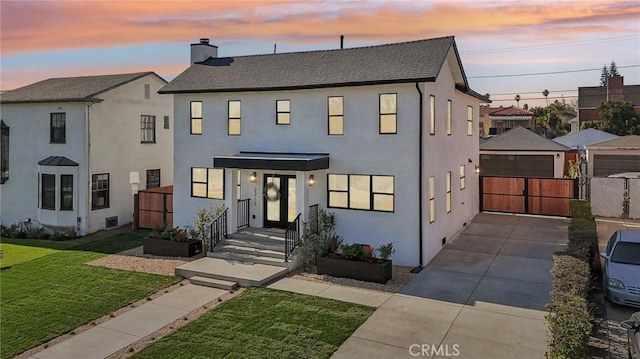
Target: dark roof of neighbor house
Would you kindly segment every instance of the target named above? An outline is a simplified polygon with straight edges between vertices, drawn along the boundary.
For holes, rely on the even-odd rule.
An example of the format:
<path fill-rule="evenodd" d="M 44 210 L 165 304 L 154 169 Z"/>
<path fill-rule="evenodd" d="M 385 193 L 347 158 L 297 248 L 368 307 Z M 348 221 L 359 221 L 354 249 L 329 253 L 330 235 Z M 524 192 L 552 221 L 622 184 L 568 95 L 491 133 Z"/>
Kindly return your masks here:
<path fill-rule="evenodd" d="M 566 146 L 570 148 L 574 148 L 581 149 L 588 145 L 617 138 L 620 138 L 617 135 L 606 132 L 592 128 L 588 128 L 577 132 L 568 134 L 563 136 L 554 138 L 553 141 L 557 142 Z"/>
<path fill-rule="evenodd" d="M 153 75 L 166 83 L 166 81 L 153 72 L 139 72 L 136 73 L 105 75 L 75 77 L 57 78 L 52 78 L 41 81 L 10 91 L 0 94 L 0 103 L 30 103 L 53 102 L 99 102 L 103 100 L 95 96 L 148 75 Z"/>
<path fill-rule="evenodd" d="M 628 135 L 597 143 L 586 146 L 589 149 L 640 149 L 640 135 Z"/>
<path fill-rule="evenodd" d="M 480 144 L 480 150 L 515 151 L 567 151 L 569 148 L 561 144 L 541 136 L 521 126 L 518 126 L 514 128 L 488 140 Z"/>
<path fill-rule="evenodd" d="M 50 156 L 38 162 L 38 165 L 51 166 L 78 166 L 78 163 L 66 157 L 62 156 Z"/>
<path fill-rule="evenodd" d="M 601 103 L 606 101 L 607 88 L 603 86 L 598 87 L 578 87 L 578 108 L 595 108 L 599 107 Z M 624 102 L 629 102 L 635 105 L 635 107 L 640 107 L 640 85 L 623 85 Z"/>
<path fill-rule="evenodd" d="M 533 113 L 527 110 L 525 110 L 521 108 L 513 106 L 498 108 L 495 111 L 489 112 L 490 117 L 491 116 L 533 116 Z"/>
<path fill-rule="evenodd" d="M 342 49 L 212 58 L 192 65 L 159 91 L 159 93 L 185 93 L 263 91 L 394 83 L 423 82 L 434 82 L 446 60 L 452 69 L 457 88 L 486 102 L 490 101 L 469 88 L 455 43 L 453 36 L 416 41 Z"/>

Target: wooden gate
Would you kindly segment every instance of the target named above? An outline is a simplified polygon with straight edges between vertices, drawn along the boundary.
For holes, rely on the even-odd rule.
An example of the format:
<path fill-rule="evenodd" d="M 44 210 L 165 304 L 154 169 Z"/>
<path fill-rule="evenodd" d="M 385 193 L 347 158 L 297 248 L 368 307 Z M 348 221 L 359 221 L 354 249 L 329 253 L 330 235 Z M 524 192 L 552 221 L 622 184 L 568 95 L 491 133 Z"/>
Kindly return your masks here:
<path fill-rule="evenodd" d="M 134 222 L 134 227 L 139 228 L 153 229 L 165 225 L 173 227 L 173 186 L 160 187 L 144 190 L 138 192 L 134 199 L 134 211 L 135 215 Z"/>
<path fill-rule="evenodd" d="M 578 179 L 544 178 L 508 177 L 498 177 L 480 176 L 480 211 L 486 211 L 563 216 L 569 217 L 571 215 L 569 201 L 578 198 Z"/>

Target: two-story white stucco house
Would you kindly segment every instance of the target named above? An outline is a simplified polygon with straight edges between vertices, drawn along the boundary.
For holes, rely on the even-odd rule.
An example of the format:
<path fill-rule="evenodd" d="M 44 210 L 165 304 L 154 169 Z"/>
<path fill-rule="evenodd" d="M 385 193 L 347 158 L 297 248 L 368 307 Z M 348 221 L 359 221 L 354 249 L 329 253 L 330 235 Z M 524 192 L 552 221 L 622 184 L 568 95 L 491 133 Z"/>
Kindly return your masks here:
<path fill-rule="evenodd" d="M 173 132 L 172 123 L 173 101 L 170 95 L 160 95 L 156 92 L 167 82 L 153 72 L 49 79 L 0 94 L 2 136 L 0 202 L 0 221 L 5 226 L 30 218 L 39 221 L 42 225 L 58 229 L 76 228 L 83 234 L 131 222 L 133 211 L 133 198 L 130 182 L 131 172 L 138 172 L 140 189 L 173 184 Z"/>
<path fill-rule="evenodd" d="M 206 38 L 191 46 L 192 65 L 158 92 L 174 95 L 175 138 L 174 187 L 174 224 L 190 225 L 198 208 L 224 202 L 229 209 L 228 228 L 230 232 L 243 225 L 242 210 L 248 202 L 250 227 L 287 227 L 299 214 L 303 221 L 308 221 L 311 206 L 317 205 L 335 214 L 338 234 L 348 243 L 363 243 L 375 246 L 394 241 L 394 264 L 425 265 L 478 211 L 478 182 L 474 172 L 478 163 L 478 106 L 484 98 L 469 88 L 453 36 L 425 40 L 346 49 L 229 57 L 219 57 L 215 47 Z"/>

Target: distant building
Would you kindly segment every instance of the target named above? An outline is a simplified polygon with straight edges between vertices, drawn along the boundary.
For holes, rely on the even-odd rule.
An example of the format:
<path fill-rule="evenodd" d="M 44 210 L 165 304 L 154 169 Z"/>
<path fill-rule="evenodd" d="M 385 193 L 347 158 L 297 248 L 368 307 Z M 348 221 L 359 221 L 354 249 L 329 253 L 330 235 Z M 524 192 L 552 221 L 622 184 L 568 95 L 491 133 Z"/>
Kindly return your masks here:
<path fill-rule="evenodd" d="M 480 135 L 497 135 L 516 127 L 520 126 L 529 129 L 535 129 L 535 115 L 531 112 L 518 107 L 513 106 L 505 107 L 501 106 L 497 107 L 481 106 L 480 109 Z"/>
<path fill-rule="evenodd" d="M 640 85 L 624 85 L 624 78 L 621 76 L 608 77 L 607 86 L 585 87 L 578 87 L 578 124 L 580 129 L 583 123 L 598 120 L 597 108 L 604 102 L 608 101 L 629 102 L 633 104 L 636 112 L 640 114 Z"/>

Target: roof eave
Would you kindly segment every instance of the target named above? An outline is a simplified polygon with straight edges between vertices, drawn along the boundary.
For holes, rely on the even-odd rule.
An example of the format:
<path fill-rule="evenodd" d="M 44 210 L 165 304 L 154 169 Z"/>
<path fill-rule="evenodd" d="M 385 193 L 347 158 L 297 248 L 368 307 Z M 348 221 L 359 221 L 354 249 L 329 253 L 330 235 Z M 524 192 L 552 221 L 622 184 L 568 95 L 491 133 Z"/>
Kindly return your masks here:
<path fill-rule="evenodd" d="M 99 103 L 105 100 L 98 98 L 80 98 L 78 99 L 42 99 L 20 100 L 10 100 L 6 101 L 0 99 L 0 103 L 5 104 L 14 104 L 37 103 L 61 103 L 78 102 Z"/>

